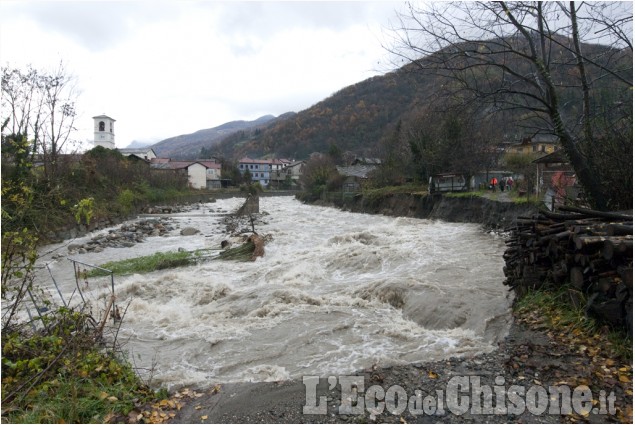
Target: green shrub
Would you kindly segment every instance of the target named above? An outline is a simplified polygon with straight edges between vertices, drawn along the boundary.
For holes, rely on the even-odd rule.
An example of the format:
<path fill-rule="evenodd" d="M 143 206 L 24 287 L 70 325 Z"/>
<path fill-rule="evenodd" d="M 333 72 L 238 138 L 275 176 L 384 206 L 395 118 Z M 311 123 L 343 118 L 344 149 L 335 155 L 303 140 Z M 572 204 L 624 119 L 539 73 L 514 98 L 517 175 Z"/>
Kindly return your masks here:
<path fill-rule="evenodd" d="M 102 423 L 107 415 L 115 413 L 126 415 L 140 402 L 152 400 L 156 395 L 142 383 L 129 362 L 110 352 L 104 352 L 96 337 L 94 323 L 90 315 L 63 307 L 43 318 L 47 331 L 30 334 L 16 331 L 3 335 L 2 356 L 2 389 L 3 421 L 14 423 Z"/>
<path fill-rule="evenodd" d="M 119 194 L 117 198 L 117 203 L 121 209 L 124 214 L 129 214 L 133 209 L 134 205 L 135 195 L 133 191 L 129 189 L 123 189 Z"/>

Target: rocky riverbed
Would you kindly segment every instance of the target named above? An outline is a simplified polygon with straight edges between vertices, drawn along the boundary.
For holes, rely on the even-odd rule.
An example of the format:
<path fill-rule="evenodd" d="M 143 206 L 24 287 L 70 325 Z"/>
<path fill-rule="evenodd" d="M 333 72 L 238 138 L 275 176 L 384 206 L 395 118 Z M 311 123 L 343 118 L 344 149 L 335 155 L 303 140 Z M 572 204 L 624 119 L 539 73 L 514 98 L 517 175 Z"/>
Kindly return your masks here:
<path fill-rule="evenodd" d="M 84 254 L 88 252 L 101 252 L 106 248 L 129 248 L 138 243 L 142 243 L 147 237 L 154 237 L 167 235 L 175 229 L 171 218 L 165 217 L 146 219 L 122 224 L 119 228 L 98 234 L 83 244 L 72 243 L 67 246 L 68 253 L 71 255 L 78 254 Z"/>

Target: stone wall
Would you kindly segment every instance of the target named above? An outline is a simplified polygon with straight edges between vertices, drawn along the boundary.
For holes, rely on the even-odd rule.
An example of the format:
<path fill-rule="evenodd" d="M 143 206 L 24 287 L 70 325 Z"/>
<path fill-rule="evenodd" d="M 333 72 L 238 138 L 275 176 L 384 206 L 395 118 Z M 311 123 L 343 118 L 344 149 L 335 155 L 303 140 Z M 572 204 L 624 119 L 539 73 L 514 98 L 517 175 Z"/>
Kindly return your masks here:
<path fill-rule="evenodd" d="M 504 230 L 514 225 L 518 216 L 531 215 L 537 211 L 537 207 L 532 204 L 518 204 L 511 202 L 499 202 L 478 196 L 468 197 L 449 197 L 441 195 L 409 194 L 392 194 L 377 198 L 369 199 L 359 196 L 347 199 L 337 205 L 348 211 L 408 217 L 445 220 L 451 222 L 460 222 L 479 223 L 490 229 Z"/>

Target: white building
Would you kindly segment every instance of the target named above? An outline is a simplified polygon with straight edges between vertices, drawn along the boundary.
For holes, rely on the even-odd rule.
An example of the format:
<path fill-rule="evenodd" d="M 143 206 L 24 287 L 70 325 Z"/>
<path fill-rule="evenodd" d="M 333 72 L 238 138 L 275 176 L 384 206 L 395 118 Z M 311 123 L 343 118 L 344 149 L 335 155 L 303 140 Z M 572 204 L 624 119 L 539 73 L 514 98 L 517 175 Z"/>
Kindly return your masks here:
<path fill-rule="evenodd" d="M 157 156 L 153 149 L 147 147 L 145 148 L 135 148 L 117 149 L 121 154 L 128 157 L 133 156 L 146 161 L 151 161 L 157 157 Z"/>
<path fill-rule="evenodd" d="M 198 161 L 174 161 L 164 158 L 154 158 L 151 162 L 151 167 L 155 169 L 168 170 L 187 176 L 190 187 L 196 189 L 214 189 L 221 188 L 221 164 L 211 161 L 200 160 Z"/>
<path fill-rule="evenodd" d="M 101 146 L 105 148 L 111 149 L 115 149 L 114 119 L 105 115 L 100 115 L 93 117 L 94 123 L 94 146 Z"/>

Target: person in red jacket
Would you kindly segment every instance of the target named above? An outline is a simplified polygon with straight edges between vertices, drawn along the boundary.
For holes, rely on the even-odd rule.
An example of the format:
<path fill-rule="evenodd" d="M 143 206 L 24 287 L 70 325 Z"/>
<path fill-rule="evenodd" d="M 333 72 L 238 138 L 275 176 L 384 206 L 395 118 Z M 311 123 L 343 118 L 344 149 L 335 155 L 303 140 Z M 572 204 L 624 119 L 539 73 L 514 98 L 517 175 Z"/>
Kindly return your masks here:
<path fill-rule="evenodd" d="M 490 181 L 490 187 L 495 193 L 498 182 L 498 180 L 494 176 Z"/>

